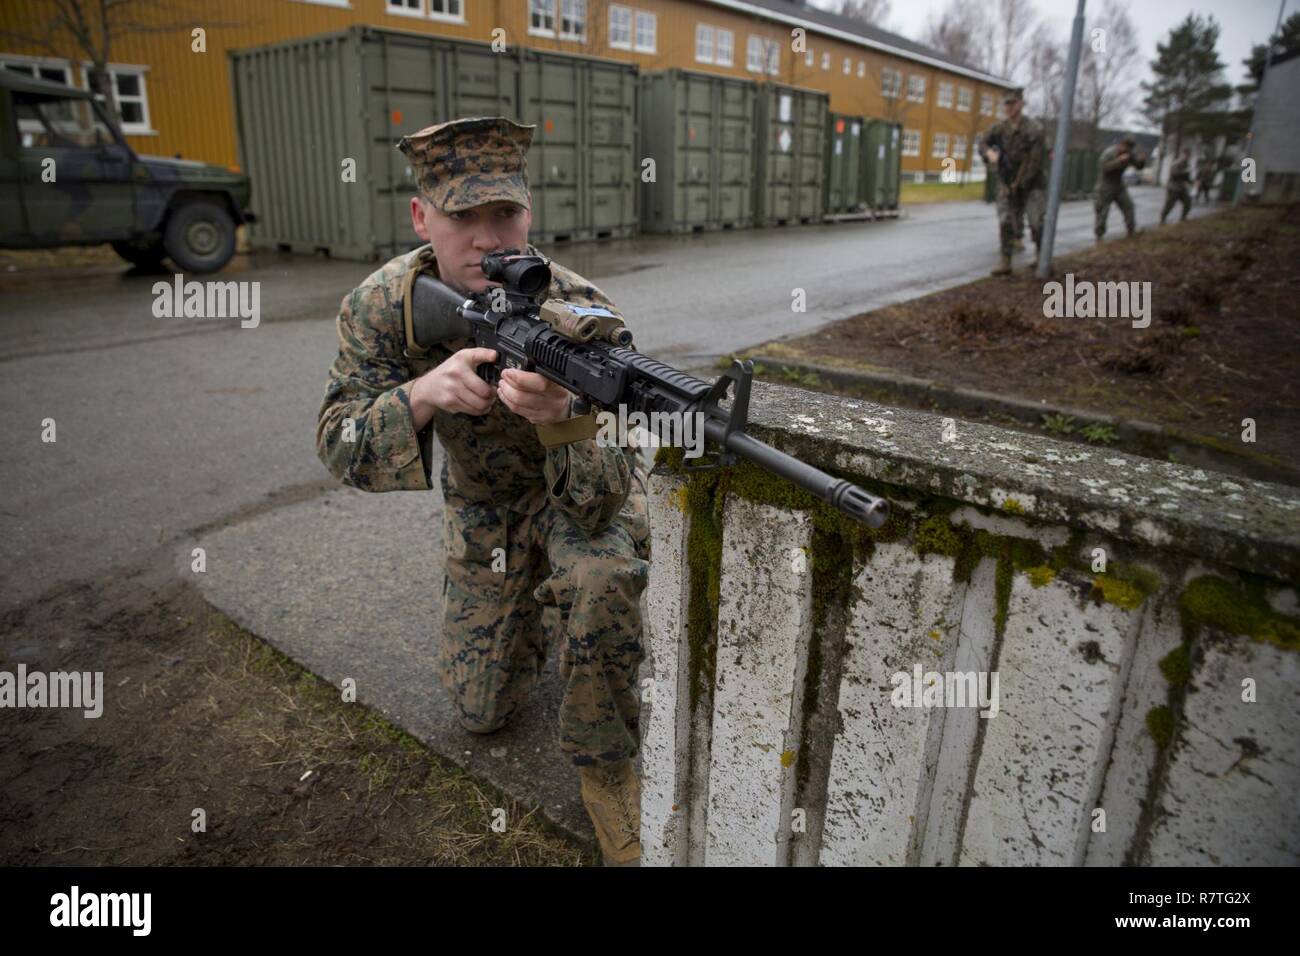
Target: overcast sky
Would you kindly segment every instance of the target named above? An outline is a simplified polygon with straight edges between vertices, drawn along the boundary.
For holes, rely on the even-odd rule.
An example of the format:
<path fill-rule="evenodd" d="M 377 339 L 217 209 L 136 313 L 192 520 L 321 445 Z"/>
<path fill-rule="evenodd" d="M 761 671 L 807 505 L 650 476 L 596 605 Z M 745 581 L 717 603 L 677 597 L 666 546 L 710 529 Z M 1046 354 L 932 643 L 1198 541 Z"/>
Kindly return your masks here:
<path fill-rule="evenodd" d="M 1218 52 L 1226 67 L 1226 78 L 1233 86 L 1242 83 L 1245 71 L 1240 62 L 1248 56 L 1252 45 L 1263 42 L 1273 30 L 1278 16 L 1279 0 L 1131 0 L 1128 9 L 1138 31 L 1143 63 L 1142 80 L 1149 77 L 1145 64 L 1155 57 L 1156 41 L 1165 39 L 1172 28 L 1189 14 L 1212 15 L 1220 27 Z M 920 41 L 925 22 L 932 12 L 937 13 L 948 6 L 948 0 L 893 0 L 890 20 L 881 26 Z M 1078 0 L 1030 0 L 1041 16 L 1050 23 L 1060 37 L 1068 38 Z M 839 0 L 810 0 L 814 5 L 833 10 L 840 8 Z M 1100 8 L 1102 0 L 1088 0 L 1084 21 L 1087 28 L 1089 11 Z M 1287 0 L 1284 18 L 1300 8 L 1300 0 Z"/>

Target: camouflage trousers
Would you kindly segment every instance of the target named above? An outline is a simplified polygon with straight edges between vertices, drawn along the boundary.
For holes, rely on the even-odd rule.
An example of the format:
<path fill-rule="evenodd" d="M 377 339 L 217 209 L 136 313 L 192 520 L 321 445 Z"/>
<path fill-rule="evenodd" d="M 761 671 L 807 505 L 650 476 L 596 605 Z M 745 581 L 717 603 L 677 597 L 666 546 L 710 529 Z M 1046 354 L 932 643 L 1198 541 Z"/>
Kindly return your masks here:
<path fill-rule="evenodd" d="M 1192 200 L 1189 191 L 1186 187 L 1178 188 L 1168 187 L 1166 191 L 1165 203 L 1160 217 L 1162 224 L 1177 203 L 1181 203 L 1182 207 L 1181 219 L 1186 219 L 1192 206 Z"/>
<path fill-rule="evenodd" d="M 1136 230 L 1135 208 L 1127 190 L 1123 185 L 1117 188 L 1103 186 L 1098 189 L 1094 205 L 1094 232 L 1097 239 L 1105 235 L 1110 204 L 1114 203 L 1118 205 L 1123 215 L 1127 231 L 1131 233 Z"/>
<path fill-rule="evenodd" d="M 448 490 L 444 521 L 445 560 L 443 637 L 439 657 L 440 677 L 458 706 L 461 725 L 475 733 L 488 733 L 503 727 L 525 702 L 540 679 L 551 646 L 559 644 L 559 670 L 564 686 L 559 712 L 558 744 L 576 766 L 636 756 L 639 744 L 638 667 L 644 657 L 640 598 L 648 580 L 649 542 L 644 486 L 634 489 L 619 517 L 591 538 L 550 501 L 535 514 L 524 514 L 502 507 L 469 502 Z"/>
<path fill-rule="evenodd" d="M 1007 256 L 1012 255 L 1015 240 L 1023 233 L 1024 219 L 1028 219 L 1031 235 L 1036 244 L 1040 244 L 1046 207 L 1046 191 L 1041 185 L 1012 192 L 1006 184 L 999 182 L 996 196 L 1001 254 Z"/>

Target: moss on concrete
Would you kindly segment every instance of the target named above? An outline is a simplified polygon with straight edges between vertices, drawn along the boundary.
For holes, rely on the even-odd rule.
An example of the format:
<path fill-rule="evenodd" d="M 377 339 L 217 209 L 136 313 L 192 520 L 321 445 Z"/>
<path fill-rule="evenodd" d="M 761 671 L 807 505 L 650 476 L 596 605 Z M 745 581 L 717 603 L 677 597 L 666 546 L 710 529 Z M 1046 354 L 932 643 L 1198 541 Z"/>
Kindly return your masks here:
<path fill-rule="evenodd" d="M 1147 730 L 1160 750 L 1166 749 L 1172 743 L 1174 727 L 1174 715 L 1170 707 L 1165 705 L 1157 705 L 1147 712 L 1145 723 Z"/>
<path fill-rule="evenodd" d="M 1132 583 L 1110 575 L 1100 574 L 1093 577 L 1093 594 L 1095 599 L 1116 605 L 1127 610 L 1135 610 L 1145 599 L 1146 593 Z"/>
<path fill-rule="evenodd" d="M 1292 651 L 1300 650 L 1300 619 L 1276 612 L 1267 601 L 1264 579 L 1246 576 L 1240 586 L 1216 576 L 1206 575 L 1195 579 L 1186 586 L 1179 600 L 1185 638 L 1192 640 L 1203 625 L 1208 625 L 1221 631 L 1248 636 L 1252 639 Z"/>
<path fill-rule="evenodd" d="M 1191 671 L 1190 645 L 1184 642 L 1160 660 L 1158 665 L 1161 672 L 1169 684 L 1176 687 L 1184 685 L 1190 679 Z"/>
<path fill-rule="evenodd" d="M 1040 588 L 1050 583 L 1055 579 L 1057 572 L 1048 565 L 1042 565 L 1028 569 L 1028 574 L 1031 585 L 1035 588 Z"/>

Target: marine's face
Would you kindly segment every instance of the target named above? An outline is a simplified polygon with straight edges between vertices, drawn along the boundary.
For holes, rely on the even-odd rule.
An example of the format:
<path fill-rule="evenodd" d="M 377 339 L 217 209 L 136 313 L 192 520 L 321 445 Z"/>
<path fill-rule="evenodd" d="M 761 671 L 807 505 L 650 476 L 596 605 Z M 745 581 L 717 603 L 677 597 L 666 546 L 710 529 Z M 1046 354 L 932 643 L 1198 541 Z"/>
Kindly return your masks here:
<path fill-rule="evenodd" d="M 413 227 L 417 235 L 430 243 L 437 259 L 439 275 L 444 282 L 462 293 L 483 292 L 489 284 L 480 267 L 480 260 L 485 254 L 513 247 L 523 250 L 528 241 L 531 215 L 527 208 L 511 201 L 497 201 L 453 213 L 443 213 L 422 197 L 412 197 L 411 211 Z"/>
<path fill-rule="evenodd" d="M 1023 99 L 1017 99 L 1004 102 L 1005 108 L 1008 118 L 1013 121 L 1017 120 L 1020 116 L 1023 108 Z"/>

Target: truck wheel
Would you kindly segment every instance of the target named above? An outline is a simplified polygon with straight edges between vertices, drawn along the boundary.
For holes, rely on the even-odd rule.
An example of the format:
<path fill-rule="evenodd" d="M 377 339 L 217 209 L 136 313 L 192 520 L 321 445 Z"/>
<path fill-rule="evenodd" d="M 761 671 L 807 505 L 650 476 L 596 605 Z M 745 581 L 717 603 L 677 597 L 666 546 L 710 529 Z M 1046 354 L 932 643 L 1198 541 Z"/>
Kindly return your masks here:
<path fill-rule="evenodd" d="M 234 221 L 224 206 L 214 200 L 195 200 L 184 204 L 175 209 L 169 217 L 164 231 L 163 246 L 168 256 L 185 272 L 205 273 L 221 269 L 233 255 L 236 241 Z"/>

